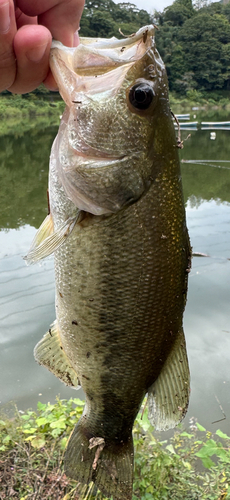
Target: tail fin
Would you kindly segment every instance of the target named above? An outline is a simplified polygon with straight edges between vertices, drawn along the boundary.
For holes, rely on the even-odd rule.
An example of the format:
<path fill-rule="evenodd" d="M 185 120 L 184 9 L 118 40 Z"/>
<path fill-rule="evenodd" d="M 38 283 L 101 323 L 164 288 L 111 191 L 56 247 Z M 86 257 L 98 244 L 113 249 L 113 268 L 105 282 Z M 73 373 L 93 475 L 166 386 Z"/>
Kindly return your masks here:
<path fill-rule="evenodd" d="M 86 430 L 82 423 L 82 419 L 80 419 L 73 432 L 70 437 L 65 455 L 65 471 L 68 476 L 83 484 L 89 484 L 93 481 L 96 488 L 109 498 L 112 496 L 114 500 L 131 500 L 132 496 L 133 468 L 133 459 L 134 457 L 132 435 L 126 443 L 122 442 L 108 442 L 100 437 L 92 437 L 90 440 L 86 435 Z"/>

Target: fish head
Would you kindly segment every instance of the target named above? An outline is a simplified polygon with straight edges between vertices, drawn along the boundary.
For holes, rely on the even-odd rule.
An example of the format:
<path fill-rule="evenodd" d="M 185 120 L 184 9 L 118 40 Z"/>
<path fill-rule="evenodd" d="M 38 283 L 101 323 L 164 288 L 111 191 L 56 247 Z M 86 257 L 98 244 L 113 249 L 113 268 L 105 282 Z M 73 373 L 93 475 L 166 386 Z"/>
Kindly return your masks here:
<path fill-rule="evenodd" d="M 80 45 L 76 48 L 64 47 L 60 42 L 53 42 L 50 59 L 51 68 L 62 96 L 67 106 L 62 119 L 56 144 L 57 152 L 57 168 L 61 183 L 68 197 L 78 208 L 97 215 L 115 213 L 139 199 L 150 186 L 159 171 L 160 165 L 159 159 L 167 148 L 167 141 L 176 143 L 168 100 L 168 87 L 165 67 L 155 46 L 153 26 L 146 26 L 131 36 L 124 39 L 99 39 L 80 38 Z"/>

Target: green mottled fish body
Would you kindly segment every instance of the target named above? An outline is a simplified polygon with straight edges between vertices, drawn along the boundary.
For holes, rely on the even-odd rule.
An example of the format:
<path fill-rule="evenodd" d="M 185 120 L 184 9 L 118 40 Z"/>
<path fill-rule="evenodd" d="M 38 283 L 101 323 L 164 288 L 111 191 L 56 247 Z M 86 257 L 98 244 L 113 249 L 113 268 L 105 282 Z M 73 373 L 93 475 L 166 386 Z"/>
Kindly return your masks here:
<path fill-rule="evenodd" d="M 51 154 L 49 183 L 50 203 L 50 215 L 37 237 L 27 258 L 33 261 L 54 251 L 56 291 L 56 322 L 35 349 L 35 358 L 69 385 L 82 387 L 86 395 L 86 404 L 84 413 L 70 438 L 66 453 L 66 473 L 84 484 L 92 480 L 101 491 L 117 500 L 131 499 L 133 458 L 132 431 L 133 423 L 144 397 L 148 393 L 149 415 L 151 422 L 159 429 L 167 429 L 179 423 L 187 409 L 189 394 L 189 374 L 182 322 L 187 290 L 187 277 L 190 265 L 190 247 L 186 225 L 179 163 L 175 135 L 168 102 L 167 83 L 164 66 L 155 48 L 152 27 L 146 27 L 136 34 L 133 40 L 117 40 L 91 42 L 87 39 L 76 49 L 66 49 L 58 46 L 52 50 L 51 67 L 67 105 Z"/>

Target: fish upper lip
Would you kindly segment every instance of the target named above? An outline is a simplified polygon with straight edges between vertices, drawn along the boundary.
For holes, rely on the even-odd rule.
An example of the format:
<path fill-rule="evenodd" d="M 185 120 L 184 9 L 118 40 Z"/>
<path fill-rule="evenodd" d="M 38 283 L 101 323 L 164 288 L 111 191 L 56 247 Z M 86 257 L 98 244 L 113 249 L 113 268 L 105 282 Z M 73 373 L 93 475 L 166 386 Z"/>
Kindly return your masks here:
<path fill-rule="evenodd" d="M 90 43 L 88 42 L 85 46 L 100 48 L 98 49 L 103 49 L 109 47 L 114 48 L 119 48 L 124 46 L 126 47 L 130 45 L 135 44 L 142 39 L 145 33 L 149 36 L 153 36 L 155 31 L 155 26 L 152 24 L 145 26 L 141 28 L 135 33 L 122 39 L 112 38 L 108 38 L 92 37 Z M 52 40 L 51 50 L 62 47 L 64 46 L 56 40 Z M 70 52 L 68 53 L 74 52 L 76 47 L 69 48 L 65 48 Z M 88 39 L 86 37 L 80 37 L 80 41 L 81 43 Z"/>

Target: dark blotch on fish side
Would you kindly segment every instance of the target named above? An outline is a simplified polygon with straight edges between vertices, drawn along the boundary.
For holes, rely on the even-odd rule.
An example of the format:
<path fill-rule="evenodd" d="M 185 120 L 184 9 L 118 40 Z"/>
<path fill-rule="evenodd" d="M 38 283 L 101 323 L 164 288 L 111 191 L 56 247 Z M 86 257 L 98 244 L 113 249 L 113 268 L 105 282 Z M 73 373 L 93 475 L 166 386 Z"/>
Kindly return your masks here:
<path fill-rule="evenodd" d="M 78 322 L 75 320 L 73 320 L 72 323 L 72 325 L 78 325 Z"/>
<path fill-rule="evenodd" d="M 91 354 L 90 352 L 87 352 L 86 357 L 89 358 Z"/>

